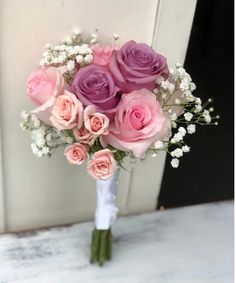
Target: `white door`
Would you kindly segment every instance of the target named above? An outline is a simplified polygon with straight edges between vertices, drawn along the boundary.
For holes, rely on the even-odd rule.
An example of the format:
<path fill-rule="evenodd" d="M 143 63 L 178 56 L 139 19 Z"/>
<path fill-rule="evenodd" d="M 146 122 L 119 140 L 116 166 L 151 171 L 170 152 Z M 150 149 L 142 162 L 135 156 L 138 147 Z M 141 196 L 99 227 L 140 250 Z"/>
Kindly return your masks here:
<path fill-rule="evenodd" d="M 58 151 L 51 159 L 37 159 L 31 152 L 29 135 L 21 130 L 19 126 L 21 109 L 29 110 L 33 107 L 27 100 L 25 94 L 25 82 L 28 75 L 38 64 L 44 45 L 49 42 L 54 43 L 63 38 L 75 27 L 80 27 L 86 32 L 92 32 L 98 28 L 102 37 L 108 37 L 115 33 L 119 33 L 121 42 L 132 39 L 150 44 L 157 50 L 168 57 L 169 64 L 184 61 L 190 31 L 195 8 L 196 0 L 107 0 L 20 0 L 0 0 L 0 7 L 0 106 L 1 110 L 0 131 L 1 135 L 0 142 L 0 232 L 22 230 L 70 223 L 92 219 L 94 214 L 95 206 L 95 183 L 87 174 L 85 168 L 71 167 L 64 159 L 62 152 Z M 121 214 L 151 211 L 155 209 L 164 167 L 165 154 L 161 154 L 158 158 L 149 158 L 143 163 L 132 164 L 132 169 L 127 161 L 128 171 L 122 171 L 119 185 L 118 204 Z"/>

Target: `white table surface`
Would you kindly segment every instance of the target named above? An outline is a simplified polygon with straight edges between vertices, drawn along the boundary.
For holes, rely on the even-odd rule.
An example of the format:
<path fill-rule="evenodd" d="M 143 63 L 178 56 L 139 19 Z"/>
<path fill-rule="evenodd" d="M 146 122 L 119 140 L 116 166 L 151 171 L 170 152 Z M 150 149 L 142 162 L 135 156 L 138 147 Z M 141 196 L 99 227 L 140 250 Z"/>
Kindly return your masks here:
<path fill-rule="evenodd" d="M 113 227 L 114 240 L 113 249 L 113 260 L 101 268 L 88 262 L 91 231 L 93 227 L 93 223 L 86 223 L 60 228 L 53 228 L 34 233 L 0 236 L 0 283 L 91 283 L 95 282 L 110 283 L 215 283 L 233 283 L 233 201 L 199 205 L 162 211 L 119 219 Z"/>

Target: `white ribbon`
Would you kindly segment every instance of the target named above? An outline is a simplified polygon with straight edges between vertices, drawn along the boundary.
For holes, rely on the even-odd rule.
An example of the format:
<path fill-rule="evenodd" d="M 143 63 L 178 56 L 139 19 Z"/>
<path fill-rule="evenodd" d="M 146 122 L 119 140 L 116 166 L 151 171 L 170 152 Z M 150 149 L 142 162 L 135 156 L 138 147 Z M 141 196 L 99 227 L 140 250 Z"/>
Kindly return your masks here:
<path fill-rule="evenodd" d="M 95 216 L 95 223 L 96 229 L 101 230 L 106 230 L 110 228 L 113 223 L 116 219 L 118 211 L 118 207 L 117 209 L 115 202 L 116 201 L 117 189 L 118 177 L 120 169 L 118 167 L 117 169 L 113 176 L 110 178 L 106 180 L 97 180 L 96 182 L 97 198 L 97 204 Z"/>

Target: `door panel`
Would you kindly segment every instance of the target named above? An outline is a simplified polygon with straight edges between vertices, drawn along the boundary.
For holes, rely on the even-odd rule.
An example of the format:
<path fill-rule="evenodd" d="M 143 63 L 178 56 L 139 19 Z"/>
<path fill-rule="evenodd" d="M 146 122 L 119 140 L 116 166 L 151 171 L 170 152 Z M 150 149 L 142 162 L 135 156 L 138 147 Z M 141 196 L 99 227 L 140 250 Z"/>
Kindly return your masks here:
<path fill-rule="evenodd" d="M 0 55 L 0 93 L 1 121 L 0 174 L 1 179 L 0 186 L 0 232 L 9 231 L 16 231 L 88 220 L 93 218 L 95 207 L 95 182 L 87 175 L 85 167 L 73 167 L 68 164 L 60 150 L 51 158 L 38 159 L 31 152 L 29 135 L 21 130 L 19 126 L 20 120 L 19 114 L 22 109 L 29 110 L 34 106 L 25 98 L 25 82 L 28 75 L 37 65 L 45 44 L 49 42 L 53 44 L 64 37 L 75 27 L 80 27 L 86 32 L 92 32 L 97 28 L 100 32 L 102 38 L 111 37 L 114 32 L 120 34 L 121 43 L 130 39 L 151 44 L 161 52 L 169 57 L 171 62 L 184 60 L 196 0 L 184 0 L 180 8 L 177 0 L 167 0 L 163 1 L 151 0 L 112 0 L 63 0 L 23 0 L 19 1 L 9 0 L 1 0 L 0 5 L 0 40 L 1 44 Z M 129 171 L 122 170 L 119 186 L 118 199 L 118 204 L 121 214 L 133 213 L 154 210 L 164 167 L 165 153 L 155 159 L 147 158 L 144 168 L 139 162 L 130 169 L 129 161 L 125 162 Z M 167 21 L 167 15 L 170 15 L 170 21 Z"/>

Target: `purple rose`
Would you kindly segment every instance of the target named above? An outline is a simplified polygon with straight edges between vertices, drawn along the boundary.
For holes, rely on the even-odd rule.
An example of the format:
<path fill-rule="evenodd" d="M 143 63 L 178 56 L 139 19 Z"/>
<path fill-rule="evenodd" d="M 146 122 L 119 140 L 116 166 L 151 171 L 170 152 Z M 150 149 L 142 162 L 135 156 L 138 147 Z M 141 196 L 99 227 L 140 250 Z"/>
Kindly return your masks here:
<path fill-rule="evenodd" d="M 122 46 L 119 51 L 114 51 L 110 61 L 109 68 L 114 78 L 116 85 L 118 85 L 123 92 L 129 92 L 143 88 L 145 88 L 152 91 L 156 85 L 156 81 L 161 75 L 165 80 L 168 76 L 168 69 L 166 59 L 165 57 L 155 52 L 152 48 L 147 45 L 143 43 L 138 44 L 134 41 L 129 41 Z"/>
<path fill-rule="evenodd" d="M 96 108 L 96 110 L 105 114 L 110 118 L 113 117 L 116 110 L 116 107 L 120 100 L 120 94 L 118 93 L 119 89 L 115 84 L 112 76 L 105 67 L 93 64 L 86 67 L 80 69 L 76 74 L 73 81 L 72 86 L 72 90 L 78 98 L 85 106 L 93 104 Z"/>

